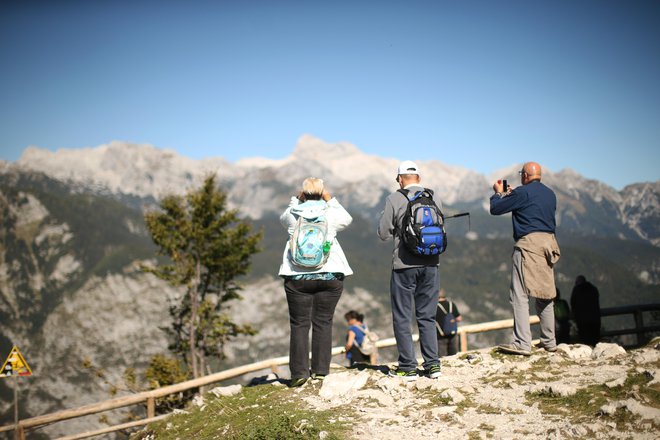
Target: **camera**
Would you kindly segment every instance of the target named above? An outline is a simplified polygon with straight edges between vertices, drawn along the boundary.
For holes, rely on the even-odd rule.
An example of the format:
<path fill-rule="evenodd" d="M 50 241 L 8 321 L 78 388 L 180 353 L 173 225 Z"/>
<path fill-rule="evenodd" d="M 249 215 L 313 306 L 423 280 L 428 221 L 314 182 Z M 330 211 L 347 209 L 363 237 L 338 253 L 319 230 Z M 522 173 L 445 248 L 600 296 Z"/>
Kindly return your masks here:
<path fill-rule="evenodd" d="M 506 193 L 508 192 L 508 184 L 506 179 L 502 179 L 503 187 L 503 192 Z"/>

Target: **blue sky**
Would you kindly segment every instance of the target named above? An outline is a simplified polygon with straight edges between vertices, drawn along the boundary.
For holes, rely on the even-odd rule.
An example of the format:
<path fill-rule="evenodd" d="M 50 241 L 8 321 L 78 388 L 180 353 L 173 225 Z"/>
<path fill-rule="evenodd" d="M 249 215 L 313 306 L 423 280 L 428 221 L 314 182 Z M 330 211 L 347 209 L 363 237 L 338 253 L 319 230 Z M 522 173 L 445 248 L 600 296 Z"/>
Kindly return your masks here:
<path fill-rule="evenodd" d="M 254 156 L 281 158 L 290 154 L 299 136 L 307 132 L 330 142 L 349 141 L 367 153 L 400 159 L 437 160 L 485 173 L 531 159 L 556 171 L 568 167 L 620 189 L 628 183 L 660 179 L 660 2 L 654 1 L 249 1 L 22 1 L 0 3 L 0 159 L 15 161 L 29 144 L 50 149 L 95 146 L 115 140 L 150 143 L 195 158 L 220 156 L 230 160 Z"/>

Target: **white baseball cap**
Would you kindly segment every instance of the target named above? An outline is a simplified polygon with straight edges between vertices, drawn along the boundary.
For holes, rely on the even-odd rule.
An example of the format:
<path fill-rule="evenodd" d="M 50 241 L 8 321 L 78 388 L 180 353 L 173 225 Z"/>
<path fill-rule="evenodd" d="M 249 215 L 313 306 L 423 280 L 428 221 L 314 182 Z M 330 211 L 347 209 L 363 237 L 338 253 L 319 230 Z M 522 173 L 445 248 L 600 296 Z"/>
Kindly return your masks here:
<path fill-rule="evenodd" d="M 403 175 L 408 174 L 419 175 L 419 170 L 416 164 L 413 162 L 409 160 L 404 160 L 406 161 L 401 162 L 398 168 L 398 175 Z"/>

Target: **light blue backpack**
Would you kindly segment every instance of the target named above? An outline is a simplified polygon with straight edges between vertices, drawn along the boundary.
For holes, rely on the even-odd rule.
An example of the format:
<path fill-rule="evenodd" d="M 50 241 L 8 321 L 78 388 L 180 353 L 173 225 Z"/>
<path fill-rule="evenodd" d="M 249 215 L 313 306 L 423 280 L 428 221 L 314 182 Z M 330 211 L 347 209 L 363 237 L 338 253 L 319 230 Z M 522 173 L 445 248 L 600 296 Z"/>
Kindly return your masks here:
<path fill-rule="evenodd" d="M 330 249 L 330 242 L 327 241 L 328 229 L 327 221 L 323 215 L 313 219 L 310 219 L 299 216 L 290 239 L 289 248 L 289 256 L 291 263 L 302 268 L 313 269 L 321 268 L 326 262 L 328 258 Z"/>

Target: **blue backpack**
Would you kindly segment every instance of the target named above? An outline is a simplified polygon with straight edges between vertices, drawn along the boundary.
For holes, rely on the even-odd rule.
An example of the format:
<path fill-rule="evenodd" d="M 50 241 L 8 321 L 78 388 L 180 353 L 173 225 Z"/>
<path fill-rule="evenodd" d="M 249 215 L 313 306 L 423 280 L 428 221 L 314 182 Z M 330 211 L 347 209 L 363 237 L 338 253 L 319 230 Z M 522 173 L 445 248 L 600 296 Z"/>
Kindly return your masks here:
<path fill-rule="evenodd" d="M 408 199 L 408 204 L 405 212 L 402 218 L 402 222 L 400 236 L 404 244 L 409 251 L 416 255 L 425 256 L 433 256 L 441 254 L 446 250 L 447 244 L 447 238 L 444 226 L 444 215 L 433 200 L 433 191 L 426 188 L 409 198 L 409 191 L 403 189 L 397 190 L 401 193 Z"/>
<path fill-rule="evenodd" d="M 436 321 L 436 326 L 440 335 L 444 337 L 447 336 L 451 336 L 456 334 L 458 330 L 458 326 L 456 318 L 453 312 L 453 302 L 449 301 L 449 310 L 445 310 L 445 309 L 439 301 L 438 306 L 444 314 L 443 321 L 441 325 Z"/>

